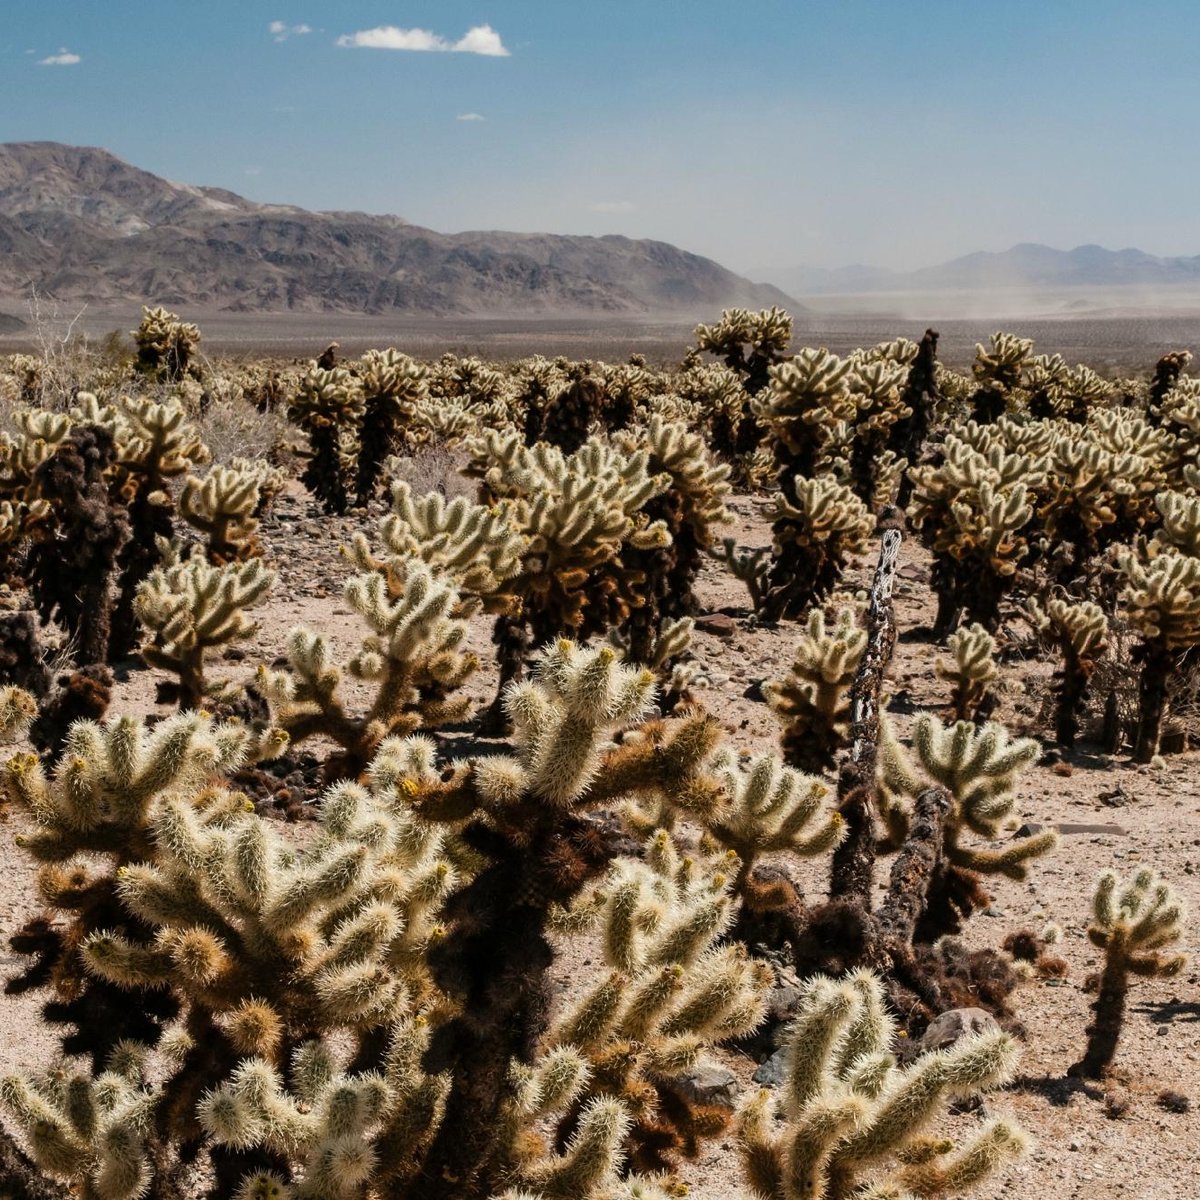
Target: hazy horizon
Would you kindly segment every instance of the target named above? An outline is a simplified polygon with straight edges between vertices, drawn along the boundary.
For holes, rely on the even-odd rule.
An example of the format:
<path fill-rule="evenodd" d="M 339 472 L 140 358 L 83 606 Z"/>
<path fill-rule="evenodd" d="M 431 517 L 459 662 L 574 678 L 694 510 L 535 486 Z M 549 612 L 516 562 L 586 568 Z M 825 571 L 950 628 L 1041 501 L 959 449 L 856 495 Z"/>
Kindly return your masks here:
<path fill-rule="evenodd" d="M 1200 102 L 1186 58 L 1164 56 L 1162 47 L 1195 44 L 1200 8 L 1178 2 L 1037 4 L 1027 0 L 969 9 L 943 0 L 902 6 L 871 0 L 832 6 L 756 3 L 739 8 L 736 23 L 712 0 L 648 6 L 617 0 L 590 8 L 519 1 L 332 4 L 325 0 L 246 5 L 216 0 L 175 16 L 140 0 L 62 0 L 11 14 L 0 59 L 8 84 L 0 141 L 47 140 L 102 146 L 140 167 L 175 180 L 229 188 L 255 200 L 390 213 L 445 232 L 478 229 L 624 235 L 666 240 L 745 272 L 770 263 L 832 267 L 854 263 L 908 269 L 1021 242 L 1137 248 L 1162 256 L 1200 253 L 1193 203 L 1200 167 L 1179 134 L 1196 125 Z"/>

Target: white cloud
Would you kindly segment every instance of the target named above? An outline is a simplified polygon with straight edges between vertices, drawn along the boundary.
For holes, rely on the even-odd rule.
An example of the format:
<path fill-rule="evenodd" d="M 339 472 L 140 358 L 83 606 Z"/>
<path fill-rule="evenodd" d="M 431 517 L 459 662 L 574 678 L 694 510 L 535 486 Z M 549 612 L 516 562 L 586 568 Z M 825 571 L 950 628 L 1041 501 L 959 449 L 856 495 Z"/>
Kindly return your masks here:
<path fill-rule="evenodd" d="M 468 112 L 457 115 L 456 120 L 463 122 L 481 122 L 486 119 L 483 115 L 476 112 Z"/>
<path fill-rule="evenodd" d="M 635 210 L 636 206 L 633 202 L 626 200 L 612 200 L 608 201 L 600 201 L 593 203 L 589 206 L 591 211 L 604 214 L 620 214 L 629 213 Z"/>
<path fill-rule="evenodd" d="M 306 24 L 288 25 L 285 21 L 276 20 L 269 23 L 268 30 L 276 42 L 283 42 L 292 36 L 301 36 L 313 32 L 312 27 Z"/>
<path fill-rule="evenodd" d="M 472 53 L 487 56 L 508 56 L 509 52 L 503 45 L 499 34 L 488 25 L 479 25 L 471 28 L 451 49 L 458 52 Z"/>
<path fill-rule="evenodd" d="M 58 53 L 39 60 L 39 65 L 48 66 L 69 66 L 78 64 L 82 61 L 81 56 L 61 47 Z"/>
<path fill-rule="evenodd" d="M 261 174 L 263 168 L 256 166 L 250 166 L 245 168 L 243 173 L 247 176 L 257 176 Z"/>
<path fill-rule="evenodd" d="M 381 26 L 338 37 L 336 45 L 343 47 L 412 51 L 458 52 L 497 57 L 509 57 L 509 52 L 502 42 L 500 35 L 488 24 L 473 27 L 458 41 L 453 42 L 431 31 L 417 28 L 406 29 L 395 26 Z"/>

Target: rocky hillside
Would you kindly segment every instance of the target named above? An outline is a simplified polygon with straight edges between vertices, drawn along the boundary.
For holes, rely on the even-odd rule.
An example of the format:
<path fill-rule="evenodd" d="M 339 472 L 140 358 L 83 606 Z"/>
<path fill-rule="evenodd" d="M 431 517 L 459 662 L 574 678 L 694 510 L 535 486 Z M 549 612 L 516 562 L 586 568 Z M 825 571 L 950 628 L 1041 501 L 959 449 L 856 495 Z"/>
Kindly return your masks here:
<path fill-rule="evenodd" d="M 441 234 L 394 217 L 351 212 L 310 212 L 293 206 L 259 204 L 224 190 L 173 183 L 132 166 L 104 150 L 49 143 L 0 144 L 0 306 L 15 312 L 31 288 L 60 301 L 159 303 L 194 309 L 257 312 L 316 311 L 499 315 L 708 314 L 728 305 L 792 304 L 774 287 L 754 284 L 710 260 L 664 243 L 613 236 L 585 237 L 489 232 Z"/>

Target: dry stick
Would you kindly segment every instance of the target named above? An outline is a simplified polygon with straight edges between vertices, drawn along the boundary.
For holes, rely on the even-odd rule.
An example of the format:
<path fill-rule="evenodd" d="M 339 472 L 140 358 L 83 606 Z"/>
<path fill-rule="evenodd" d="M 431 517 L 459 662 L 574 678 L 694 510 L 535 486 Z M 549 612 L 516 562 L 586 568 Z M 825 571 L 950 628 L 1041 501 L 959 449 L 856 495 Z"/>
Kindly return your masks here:
<path fill-rule="evenodd" d="M 847 837 L 832 855 L 830 899 L 858 900 L 866 913 L 871 911 L 871 895 L 876 854 L 876 837 L 874 815 L 874 780 L 879 737 L 880 694 L 897 635 L 892 595 L 902 539 L 900 515 L 893 507 L 881 514 L 882 539 L 879 559 L 872 586 L 868 616 L 868 641 L 850 691 L 851 711 L 851 751 L 839 774 L 838 795 L 840 812 L 847 825 Z"/>

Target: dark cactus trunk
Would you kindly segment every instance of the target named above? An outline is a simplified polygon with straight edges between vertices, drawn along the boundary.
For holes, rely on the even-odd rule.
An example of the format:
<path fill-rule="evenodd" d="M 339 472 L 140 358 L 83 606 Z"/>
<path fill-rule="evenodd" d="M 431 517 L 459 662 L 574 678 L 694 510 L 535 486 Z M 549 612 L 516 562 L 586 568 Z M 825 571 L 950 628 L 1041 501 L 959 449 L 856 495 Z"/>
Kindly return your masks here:
<path fill-rule="evenodd" d="M 1134 753 L 1134 761 L 1141 764 L 1149 763 L 1158 752 L 1167 705 L 1167 686 L 1174 664 L 1173 655 L 1160 643 L 1149 643 L 1145 648 L 1139 686 L 1139 717 Z"/>
<path fill-rule="evenodd" d="M 384 395 L 368 398 L 360 430 L 360 445 L 355 486 L 356 506 L 365 507 L 374 499 L 387 457 L 396 451 L 398 439 L 397 403 L 393 396 Z"/>
<path fill-rule="evenodd" d="M 1083 1058 L 1070 1068 L 1070 1074 L 1087 1079 L 1101 1079 L 1114 1060 L 1124 1018 L 1128 981 L 1123 940 L 1111 943 L 1106 949 L 1105 964 L 1099 982 L 1097 997 L 1093 1009 L 1093 1021 L 1087 1028 L 1088 1039 Z"/>
<path fill-rule="evenodd" d="M 549 1020 L 548 972 L 554 957 L 546 932 L 551 907 L 569 904 L 586 882 L 602 873 L 620 848 L 588 821 L 551 810 L 540 813 L 535 827 L 509 832 L 474 823 L 463 833 L 467 844 L 491 861 L 449 904 L 445 914 L 453 932 L 428 955 L 435 981 L 460 1007 L 459 1014 L 435 1032 L 423 1066 L 428 1073 L 451 1072 L 453 1079 L 443 1119 L 417 1176 L 394 1197 L 400 1200 L 485 1200 L 502 1189 L 512 1165 L 505 1110 L 512 1096 L 511 1063 L 530 1063 Z"/>

